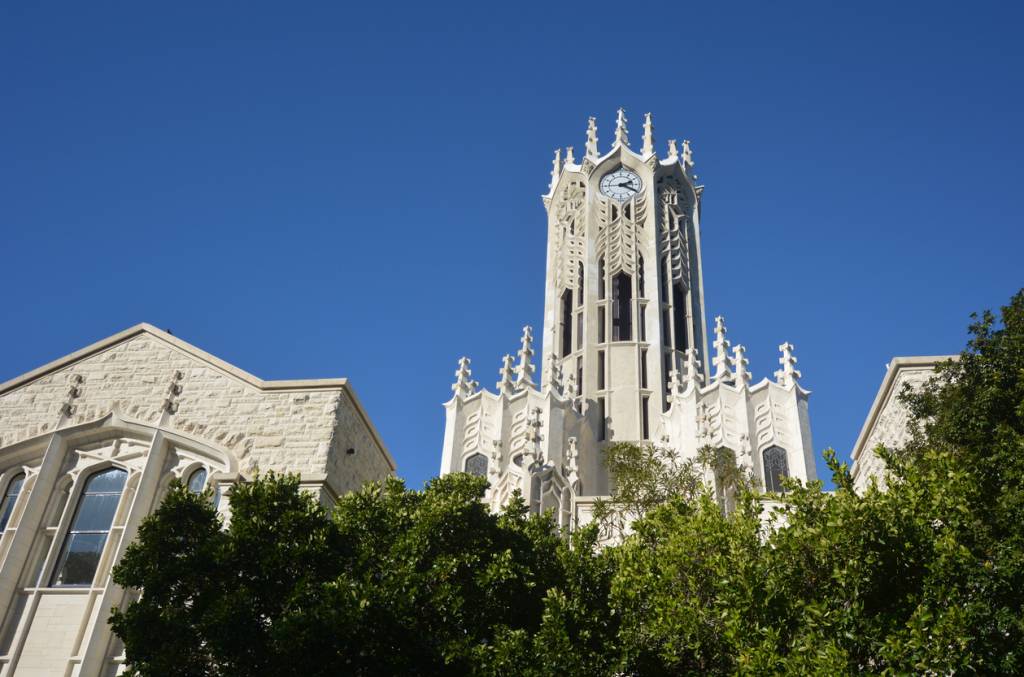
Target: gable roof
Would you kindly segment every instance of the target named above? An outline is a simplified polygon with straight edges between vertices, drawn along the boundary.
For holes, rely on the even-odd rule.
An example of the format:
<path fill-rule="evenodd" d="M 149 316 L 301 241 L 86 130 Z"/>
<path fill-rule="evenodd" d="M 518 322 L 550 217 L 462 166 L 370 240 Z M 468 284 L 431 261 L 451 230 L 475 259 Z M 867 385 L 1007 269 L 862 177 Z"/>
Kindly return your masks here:
<path fill-rule="evenodd" d="M 275 380 L 265 381 L 179 338 L 148 323 L 143 322 L 0 384 L 0 396 L 12 391 L 44 376 L 130 340 L 142 334 L 147 334 L 163 342 L 227 375 L 265 392 L 297 392 L 321 390 L 340 390 L 348 397 L 384 455 L 392 471 L 396 469 L 395 462 L 350 384 L 347 378 L 320 379 Z"/>

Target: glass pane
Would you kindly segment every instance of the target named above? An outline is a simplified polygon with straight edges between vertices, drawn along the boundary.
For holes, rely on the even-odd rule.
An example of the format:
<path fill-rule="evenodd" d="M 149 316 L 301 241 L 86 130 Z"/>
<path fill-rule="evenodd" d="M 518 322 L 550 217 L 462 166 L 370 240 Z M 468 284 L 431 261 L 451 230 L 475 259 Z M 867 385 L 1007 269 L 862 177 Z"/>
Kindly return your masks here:
<path fill-rule="evenodd" d="M 6 492 L 6 496 L 11 497 L 17 497 L 22 487 L 25 477 L 24 473 L 20 473 L 11 481 Z"/>
<path fill-rule="evenodd" d="M 70 535 L 60 559 L 54 582 L 54 586 L 88 586 L 92 583 L 107 536 L 103 534 L 74 534 Z"/>
<path fill-rule="evenodd" d="M 205 469 L 201 468 L 192 473 L 188 481 L 188 490 L 193 493 L 198 494 L 202 493 L 206 481 L 207 473 Z"/>
<path fill-rule="evenodd" d="M 467 458 L 465 462 L 465 472 L 478 476 L 486 476 L 487 472 L 488 460 L 484 455 L 478 453 Z"/>
<path fill-rule="evenodd" d="M 86 485 L 85 492 L 90 493 L 109 492 L 120 493 L 125 483 L 127 473 L 122 469 L 112 468 L 96 474 L 91 477 Z"/>
<path fill-rule="evenodd" d="M 71 528 L 73 532 L 84 531 L 106 531 L 110 528 L 121 494 L 85 494 L 82 498 L 79 508 Z"/>
<path fill-rule="evenodd" d="M 2 504 L 0 504 L 0 531 L 6 528 L 8 522 L 14 507 L 16 497 L 7 496 L 3 500 Z"/>

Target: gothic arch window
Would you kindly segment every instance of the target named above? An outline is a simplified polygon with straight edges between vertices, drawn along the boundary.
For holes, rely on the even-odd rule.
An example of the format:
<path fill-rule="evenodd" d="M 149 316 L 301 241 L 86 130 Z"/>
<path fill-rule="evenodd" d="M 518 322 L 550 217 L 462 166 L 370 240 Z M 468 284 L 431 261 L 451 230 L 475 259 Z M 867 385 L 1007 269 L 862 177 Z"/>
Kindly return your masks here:
<path fill-rule="evenodd" d="M 11 479 L 3 496 L 2 504 L 0 502 L 0 534 L 6 528 L 11 516 L 25 480 L 25 473 L 23 472 L 17 474 Z"/>
<path fill-rule="evenodd" d="M 199 468 L 190 474 L 187 484 L 188 490 L 194 494 L 201 494 L 205 486 L 207 477 L 207 472 L 205 468 Z"/>
<path fill-rule="evenodd" d="M 787 452 L 779 446 L 772 446 L 765 449 L 762 453 L 765 483 L 765 487 L 766 491 L 779 493 L 783 492 L 782 479 L 789 476 L 788 467 Z"/>
<path fill-rule="evenodd" d="M 64 540 L 52 582 L 52 586 L 91 586 L 104 550 L 127 477 L 127 472 L 119 468 L 108 468 L 90 475 L 78 500 L 72 523 Z"/>
<path fill-rule="evenodd" d="M 686 291 L 681 284 L 677 283 L 674 287 L 673 312 L 675 339 L 675 349 L 681 351 L 685 351 L 689 348 L 687 325 L 686 296 Z"/>
<path fill-rule="evenodd" d="M 483 477 L 487 475 L 488 461 L 487 457 L 481 453 L 475 453 L 466 458 L 464 464 L 464 471 L 469 474 Z"/>
<path fill-rule="evenodd" d="M 561 356 L 566 358 L 572 351 L 572 330 L 573 318 L 572 309 L 573 295 L 571 289 L 565 289 L 561 297 Z"/>
<path fill-rule="evenodd" d="M 632 317 L 631 311 L 632 303 L 632 286 L 630 276 L 624 272 L 620 272 L 612 279 L 612 341 L 627 341 L 631 339 Z"/>

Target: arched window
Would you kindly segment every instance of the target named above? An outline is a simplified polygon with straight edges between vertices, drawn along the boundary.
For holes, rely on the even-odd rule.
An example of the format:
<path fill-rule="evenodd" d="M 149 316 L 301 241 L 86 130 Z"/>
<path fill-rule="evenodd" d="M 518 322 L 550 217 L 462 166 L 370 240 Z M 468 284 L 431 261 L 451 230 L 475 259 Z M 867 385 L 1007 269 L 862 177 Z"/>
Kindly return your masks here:
<path fill-rule="evenodd" d="M 65 538 L 53 579 L 53 586 L 90 586 L 95 576 L 127 477 L 127 472 L 117 468 L 110 468 L 93 474 L 88 480 L 81 495 L 69 530 Z"/>
<path fill-rule="evenodd" d="M 524 458 L 523 454 L 518 454 L 513 457 L 512 461 L 514 465 L 518 467 L 522 467 L 524 463 Z"/>
<path fill-rule="evenodd" d="M 772 446 L 765 449 L 762 453 L 766 491 L 779 493 L 783 492 L 782 479 L 789 476 L 788 467 L 787 454 L 785 450 L 777 446 Z"/>
<path fill-rule="evenodd" d="M 466 458 L 464 465 L 464 471 L 469 474 L 482 477 L 487 475 L 488 461 L 487 457 L 483 454 L 479 453 L 475 453 Z"/>
<path fill-rule="evenodd" d="M 189 491 L 195 494 L 202 494 L 207 478 L 207 472 L 205 468 L 200 468 L 192 472 L 188 480 L 187 487 Z"/>
<path fill-rule="evenodd" d="M 627 341 L 631 339 L 631 328 L 632 284 L 630 276 L 622 271 L 612 279 L 612 341 Z"/>
<path fill-rule="evenodd" d="M 689 348 L 688 341 L 687 320 L 686 299 L 687 295 L 685 290 L 682 285 L 678 283 L 673 287 L 674 291 L 673 308 L 675 339 L 675 349 L 684 352 Z"/>
<path fill-rule="evenodd" d="M 7 489 L 3 497 L 2 505 L 0 503 L 0 533 L 5 529 L 13 512 L 17 500 L 25 480 L 25 474 L 22 472 L 14 476 L 8 484 Z"/>

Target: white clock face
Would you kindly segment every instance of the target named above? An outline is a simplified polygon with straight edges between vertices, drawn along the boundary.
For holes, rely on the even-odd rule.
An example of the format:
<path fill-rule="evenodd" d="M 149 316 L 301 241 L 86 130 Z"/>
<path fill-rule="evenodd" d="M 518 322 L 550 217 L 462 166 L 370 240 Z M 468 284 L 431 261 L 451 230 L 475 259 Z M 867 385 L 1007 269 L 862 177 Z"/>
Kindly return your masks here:
<path fill-rule="evenodd" d="M 642 189 L 642 181 L 638 175 L 625 167 L 621 167 L 603 176 L 600 183 L 600 189 L 603 194 L 619 201 L 624 202 L 630 199 Z"/>

